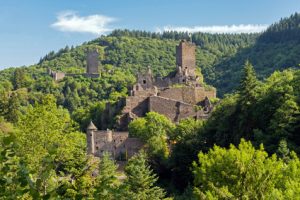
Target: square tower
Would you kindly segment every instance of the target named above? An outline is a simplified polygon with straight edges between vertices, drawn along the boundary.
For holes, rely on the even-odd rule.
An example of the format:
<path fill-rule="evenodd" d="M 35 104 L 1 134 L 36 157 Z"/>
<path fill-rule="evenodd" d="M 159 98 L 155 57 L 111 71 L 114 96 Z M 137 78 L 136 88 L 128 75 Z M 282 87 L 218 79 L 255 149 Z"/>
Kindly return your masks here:
<path fill-rule="evenodd" d="M 99 54 L 97 50 L 89 50 L 87 53 L 87 74 L 97 74 L 99 73 L 98 68 L 98 60 Z"/>
<path fill-rule="evenodd" d="M 190 76 L 194 77 L 195 75 L 196 62 L 195 53 L 196 47 L 194 44 L 183 40 L 180 43 L 177 47 L 176 45 L 176 65 L 181 67 L 181 68 L 183 72 L 187 72 L 187 75 Z"/>

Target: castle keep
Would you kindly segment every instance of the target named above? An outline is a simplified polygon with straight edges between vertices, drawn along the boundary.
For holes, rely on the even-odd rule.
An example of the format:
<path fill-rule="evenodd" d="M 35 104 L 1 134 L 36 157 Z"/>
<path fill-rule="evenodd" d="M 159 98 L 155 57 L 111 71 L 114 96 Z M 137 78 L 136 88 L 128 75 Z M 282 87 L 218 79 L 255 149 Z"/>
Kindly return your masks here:
<path fill-rule="evenodd" d="M 99 73 L 98 68 L 98 62 L 99 54 L 97 50 L 92 50 L 87 53 L 87 74 L 97 74 Z"/>
<path fill-rule="evenodd" d="M 121 100 L 116 104 L 116 108 L 111 107 L 108 102 L 104 113 L 108 113 L 103 118 L 101 124 L 106 124 L 105 121 L 110 120 L 112 115 L 119 113 L 117 123 L 115 127 L 117 131 L 112 131 L 108 129 L 105 131 L 98 131 L 92 122 L 87 129 L 87 135 L 88 153 L 99 156 L 105 151 L 111 152 L 115 159 L 124 157 L 129 158 L 143 146 L 140 140 L 136 138 L 129 138 L 127 133 L 129 123 L 136 118 L 145 116 L 147 112 L 156 112 L 166 116 L 172 121 L 176 123 L 185 118 L 203 119 L 207 119 L 213 108 L 210 99 L 215 98 L 216 94 L 215 89 L 206 87 L 201 81 L 201 74 L 197 72 L 195 52 L 196 46 L 188 41 L 181 41 L 176 48 L 176 70 L 165 77 L 154 77 L 149 66 L 145 73 L 139 73 L 137 77 L 137 82 L 131 89 L 127 98 Z"/>

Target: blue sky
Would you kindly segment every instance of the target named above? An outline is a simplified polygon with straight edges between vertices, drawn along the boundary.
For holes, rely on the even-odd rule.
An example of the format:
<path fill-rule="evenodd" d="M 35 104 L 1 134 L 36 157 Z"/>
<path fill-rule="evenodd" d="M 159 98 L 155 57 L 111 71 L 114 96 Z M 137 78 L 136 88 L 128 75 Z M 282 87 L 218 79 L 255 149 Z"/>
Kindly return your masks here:
<path fill-rule="evenodd" d="M 175 30 L 199 31 L 212 32 L 255 32 L 263 30 L 267 26 L 283 17 L 287 17 L 296 12 L 300 12 L 300 0 L 294 0 L 193 0 L 94 0 L 0 0 L 0 69 L 7 67 L 14 66 L 29 65 L 38 62 L 39 58 L 43 56 L 51 50 L 57 50 L 67 45 L 77 45 L 89 40 L 93 39 L 100 35 L 109 33 L 111 29 L 122 28 L 152 31 Z"/>

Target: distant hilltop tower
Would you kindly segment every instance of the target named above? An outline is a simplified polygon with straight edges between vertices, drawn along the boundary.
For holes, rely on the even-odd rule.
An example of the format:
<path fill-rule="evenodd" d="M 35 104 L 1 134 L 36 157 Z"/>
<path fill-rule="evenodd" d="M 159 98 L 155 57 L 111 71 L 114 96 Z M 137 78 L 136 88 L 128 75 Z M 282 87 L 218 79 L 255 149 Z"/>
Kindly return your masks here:
<path fill-rule="evenodd" d="M 98 71 L 98 61 L 99 55 L 98 50 L 88 50 L 87 55 L 87 74 L 96 74 L 100 73 Z"/>
<path fill-rule="evenodd" d="M 181 67 L 182 71 L 187 73 L 188 76 L 190 76 L 194 77 L 195 75 L 196 64 L 195 53 L 196 47 L 193 43 L 182 40 L 178 46 L 176 46 L 176 63 L 177 67 Z"/>

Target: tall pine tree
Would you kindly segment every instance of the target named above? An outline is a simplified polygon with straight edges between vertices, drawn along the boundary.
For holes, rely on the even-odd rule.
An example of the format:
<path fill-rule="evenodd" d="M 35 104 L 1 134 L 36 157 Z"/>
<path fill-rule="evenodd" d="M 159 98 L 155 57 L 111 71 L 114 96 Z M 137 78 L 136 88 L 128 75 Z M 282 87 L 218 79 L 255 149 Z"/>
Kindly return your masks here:
<path fill-rule="evenodd" d="M 258 83 L 255 71 L 251 63 L 248 60 L 245 62 L 244 69 L 241 80 L 240 85 L 238 90 L 239 98 L 241 106 L 242 109 L 246 109 L 254 103 L 256 98 L 256 90 Z"/>
<path fill-rule="evenodd" d="M 258 81 L 253 67 L 251 63 L 247 60 L 244 65 L 244 69 L 240 84 L 238 91 L 238 98 L 236 114 L 237 118 L 236 121 L 238 121 L 238 127 L 234 128 L 238 131 L 237 132 L 234 137 L 234 143 L 237 144 L 241 138 L 249 139 L 253 139 L 253 135 L 252 133 L 256 123 L 256 119 L 253 116 L 252 109 L 255 104 L 257 100 L 257 91 Z"/>
<path fill-rule="evenodd" d="M 118 188 L 120 183 L 116 175 L 117 166 L 111 158 L 109 153 L 106 152 L 101 159 L 99 165 L 99 173 L 96 180 L 96 188 L 95 195 L 94 195 L 96 199 L 107 200 L 119 199 L 118 198 Z"/>
<path fill-rule="evenodd" d="M 125 185 L 125 195 L 126 199 L 135 200 L 146 200 L 150 199 L 153 200 L 157 200 L 164 199 L 165 193 L 160 187 L 155 186 L 155 184 L 158 178 L 157 177 L 152 171 L 148 165 L 147 166 L 146 155 L 143 153 L 139 153 L 133 157 L 129 160 L 127 165 L 125 168 L 125 172 L 127 177 L 124 183 Z"/>

